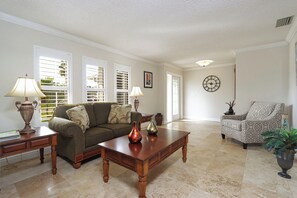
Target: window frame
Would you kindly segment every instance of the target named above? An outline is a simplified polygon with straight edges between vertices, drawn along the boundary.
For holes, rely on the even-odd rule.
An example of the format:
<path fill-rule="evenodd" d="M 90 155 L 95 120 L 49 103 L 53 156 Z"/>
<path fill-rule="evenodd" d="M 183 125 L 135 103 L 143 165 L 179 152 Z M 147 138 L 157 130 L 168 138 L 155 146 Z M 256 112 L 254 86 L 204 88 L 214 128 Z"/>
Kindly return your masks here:
<path fill-rule="evenodd" d="M 125 92 L 129 93 L 128 94 L 128 97 L 129 98 L 129 94 L 131 89 L 131 66 L 128 66 L 120 64 L 115 63 L 114 66 L 114 98 L 117 103 L 118 103 L 117 98 L 117 92 L 119 92 L 120 88 L 118 91 L 117 86 L 117 70 L 122 71 L 128 72 L 128 88 Z M 130 99 L 127 100 L 129 101 L 127 102 L 129 103 L 123 105 L 131 104 L 131 103 Z"/>
<path fill-rule="evenodd" d="M 90 91 L 103 91 L 104 93 L 104 102 L 108 101 L 107 90 L 107 81 L 106 77 L 107 71 L 106 73 L 107 67 L 107 61 L 89 57 L 85 56 L 83 56 L 82 59 L 82 96 L 83 102 L 88 102 L 87 99 L 87 92 Z M 87 83 L 86 85 L 87 80 L 86 71 L 87 65 L 102 67 L 104 71 L 103 70 L 104 83 L 104 87 L 103 89 L 99 88 L 87 88 Z"/>
<path fill-rule="evenodd" d="M 34 55 L 33 59 L 34 61 L 34 76 L 36 80 L 40 85 L 42 89 L 46 90 L 66 90 L 68 95 L 68 99 L 67 104 L 71 104 L 73 100 L 73 96 L 72 65 L 72 54 L 68 52 L 55 49 L 48 48 L 34 45 L 33 47 Z M 65 87 L 57 86 L 41 86 L 40 72 L 39 57 L 42 56 L 60 59 L 67 60 L 67 65 L 68 69 L 67 73 L 68 85 L 65 89 Z M 38 108 L 39 112 L 38 116 L 35 116 L 35 122 L 39 125 L 47 125 L 48 121 L 43 121 L 42 123 L 41 114 L 41 103 L 40 98 L 35 98 L 39 103 Z"/>

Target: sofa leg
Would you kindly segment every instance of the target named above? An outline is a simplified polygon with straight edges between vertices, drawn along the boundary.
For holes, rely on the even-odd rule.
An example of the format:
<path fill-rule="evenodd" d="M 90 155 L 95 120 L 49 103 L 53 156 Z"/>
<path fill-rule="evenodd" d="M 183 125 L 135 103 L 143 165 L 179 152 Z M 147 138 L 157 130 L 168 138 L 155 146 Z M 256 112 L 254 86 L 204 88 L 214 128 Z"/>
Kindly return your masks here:
<path fill-rule="evenodd" d="M 78 163 L 74 163 L 72 164 L 75 169 L 79 169 L 81 166 L 81 162 L 76 162 Z"/>
<path fill-rule="evenodd" d="M 243 143 L 243 149 L 247 149 L 247 144 L 245 143 Z"/>
<path fill-rule="evenodd" d="M 225 140 L 225 134 L 221 134 L 223 140 L 224 138 Z"/>

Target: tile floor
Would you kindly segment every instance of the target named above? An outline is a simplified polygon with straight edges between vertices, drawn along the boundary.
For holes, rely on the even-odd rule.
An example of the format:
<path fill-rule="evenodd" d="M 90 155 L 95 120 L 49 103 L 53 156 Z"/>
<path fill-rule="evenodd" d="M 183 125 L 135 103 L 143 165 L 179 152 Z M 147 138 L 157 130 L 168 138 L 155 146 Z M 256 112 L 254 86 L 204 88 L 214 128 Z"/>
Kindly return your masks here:
<path fill-rule="evenodd" d="M 289 180 L 280 177 L 276 174 L 280 169 L 277 164 L 274 155 L 264 150 L 261 146 L 257 145 L 248 146 L 247 150 L 242 150 L 242 145 L 229 138 L 222 140 L 220 133 L 220 126 L 218 122 L 194 121 L 187 121 L 183 120 L 162 126 L 163 127 L 190 131 L 188 150 L 188 159 L 187 163 L 183 163 L 181 150 L 176 152 L 156 167 L 149 172 L 146 194 L 148 198 L 185 198 L 208 197 L 215 198 L 224 197 L 228 198 L 237 197 L 242 197 L 251 198 L 255 197 L 268 198 L 280 197 L 297 198 L 297 160 L 295 156 L 294 166 L 289 172 L 293 179 Z M 44 164 L 39 164 L 38 158 L 28 160 L 1 167 L 0 177 L 0 198 L 11 197 L 15 198 L 22 197 L 34 198 L 36 197 L 103 198 L 128 197 L 126 198 L 138 197 L 137 180 L 137 175 L 133 172 L 110 162 L 110 179 L 108 183 L 104 183 L 102 179 L 102 163 L 101 158 L 97 158 L 82 165 L 80 169 L 73 169 L 71 165 L 64 160 L 58 157 L 57 165 L 58 169 L 57 175 L 53 176 L 51 172 L 50 156 L 47 154 Z"/>

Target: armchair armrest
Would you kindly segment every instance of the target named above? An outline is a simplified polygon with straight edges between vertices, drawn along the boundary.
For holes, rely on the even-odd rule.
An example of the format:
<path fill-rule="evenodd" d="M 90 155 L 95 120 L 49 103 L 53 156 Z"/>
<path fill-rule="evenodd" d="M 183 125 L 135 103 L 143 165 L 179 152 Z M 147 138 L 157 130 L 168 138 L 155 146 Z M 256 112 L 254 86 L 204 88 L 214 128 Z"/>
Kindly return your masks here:
<path fill-rule="evenodd" d="M 74 122 L 63 118 L 55 117 L 54 118 L 50 120 L 48 124 L 49 128 L 53 130 L 66 137 L 73 137 L 74 135 L 81 134 L 82 137 L 83 135 L 83 134 L 82 130 L 79 125 Z"/>
<path fill-rule="evenodd" d="M 239 115 L 222 115 L 221 117 L 221 121 L 224 119 L 239 120 L 244 120 L 246 118 L 247 114 L 246 112 L 245 114 Z"/>

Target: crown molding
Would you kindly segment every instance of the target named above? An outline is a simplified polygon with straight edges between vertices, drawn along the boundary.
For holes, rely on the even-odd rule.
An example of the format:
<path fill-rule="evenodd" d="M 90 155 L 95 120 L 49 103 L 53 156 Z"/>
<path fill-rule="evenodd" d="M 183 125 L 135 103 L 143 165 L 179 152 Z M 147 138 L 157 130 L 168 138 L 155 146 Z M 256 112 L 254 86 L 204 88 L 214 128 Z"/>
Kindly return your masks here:
<path fill-rule="evenodd" d="M 173 69 L 175 69 L 179 71 L 180 71 L 184 70 L 182 68 L 175 65 L 174 65 L 167 63 L 163 63 L 164 66 L 169 67 Z"/>
<path fill-rule="evenodd" d="M 235 49 L 235 53 L 237 54 L 238 53 L 250 51 L 252 51 L 266 49 L 277 47 L 286 46 L 289 44 L 287 41 L 281 41 L 279 42 L 271 43 L 263 45 L 252 46 L 250 47 L 238 49 Z"/>
<path fill-rule="evenodd" d="M 136 60 L 151 64 L 156 65 L 156 62 L 151 61 L 131 54 L 122 51 L 90 40 L 61 31 L 56 29 L 27 20 L 11 15 L 7 14 L 3 12 L 0 12 L 0 20 L 19 25 L 28 28 L 41 32 L 56 36 L 65 39 L 89 46 L 119 55 Z"/>
<path fill-rule="evenodd" d="M 288 42 L 290 42 L 293 38 L 297 31 L 297 17 L 296 19 L 297 16 L 295 16 L 294 19 L 294 21 L 287 35 L 286 40 Z"/>
<path fill-rule="evenodd" d="M 214 65 L 203 67 L 200 66 L 196 67 L 184 68 L 183 71 L 188 71 L 199 70 L 210 69 L 224 67 L 234 66 L 236 64 L 234 63 L 226 63 L 224 64 L 220 64 Z"/>

